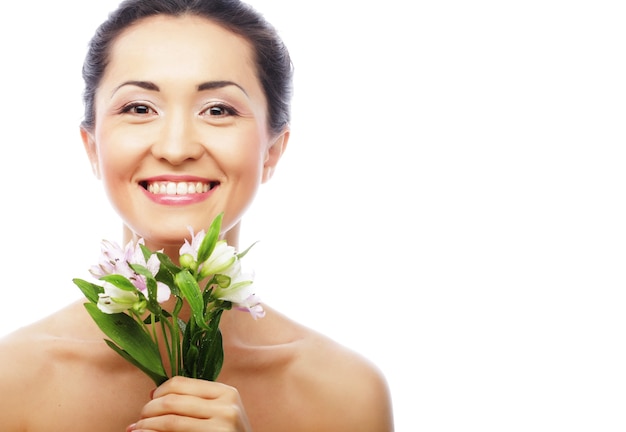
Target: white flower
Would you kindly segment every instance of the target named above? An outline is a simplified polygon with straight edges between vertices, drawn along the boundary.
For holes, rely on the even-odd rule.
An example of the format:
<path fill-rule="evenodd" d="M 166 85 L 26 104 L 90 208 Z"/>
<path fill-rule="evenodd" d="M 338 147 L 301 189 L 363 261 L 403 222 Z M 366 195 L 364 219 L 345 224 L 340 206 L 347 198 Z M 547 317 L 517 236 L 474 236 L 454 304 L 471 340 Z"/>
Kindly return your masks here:
<path fill-rule="evenodd" d="M 225 274 L 228 272 L 229 267 L 235 263 L 237 259 L 236 255 L 236 251 L 234 247 L 228 245 L 226 241 L 221 240 L 216 243 L 210 257 L 201 265 L 200 274 L 201 278 L 207 277 L 208 275 Z"/>
<path fill-rule="evenodd" d="M 230 283 L 226 286 L 215 285 L 213 293 L 217 299 L 229 301 L 236 304 L 244 304 L 248 298 L 254 294 L 252 286 L 253 280 L 253 274 L 242 272 L 241 263 L 239 260 L 235 260 L 233 264 L 226 270 L 228 271 L 219 274 L 226 276 L 230 279 Z"/>
<path fill-rule="evenodd" d="M 265 312 L 262 305 L 260 300 L 256 294 L 252 294 L 243 302 L 236 305 L 236 308 L 240 310 L 249 312 L 255 320 L 261 318 L 265 316 Z"/>
<path fill-rule="evenodd" d="M 137 291 L 129 291 L 121 289 L 106 281 L 103 285 L 104 293 L 99 294 L 98 307 L 103 313 L 112 314 L 123 312 L 129 309 L 133 309 L 141 313 L 145 310 L 146 304 L 145 299 L 141 297 Z"/>

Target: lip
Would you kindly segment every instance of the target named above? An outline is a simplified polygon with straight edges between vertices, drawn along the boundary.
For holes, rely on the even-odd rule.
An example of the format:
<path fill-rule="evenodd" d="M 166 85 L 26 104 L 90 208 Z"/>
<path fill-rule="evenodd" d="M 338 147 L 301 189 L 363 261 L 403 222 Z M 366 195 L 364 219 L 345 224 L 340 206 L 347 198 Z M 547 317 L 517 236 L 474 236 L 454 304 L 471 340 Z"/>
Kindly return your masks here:
<path fill-rule="evenodd" d="M 139 183 L 145 183 L 165 181 L 180 182 L 199 182 L 208 183 L 215 182 L 218 180 L 211 179 L 204 177 L 195 176 L 191 175 L 169 174 L 154 176 L 140 180 Z"/>
<path fill-rule="evenodd" d="M 208 199 L 219 186 L 220 182 L 216 180 L 212 180 L 202 177 L 186 175 L 163 175 L 142 179 L 139 183 L 140 188 L 149 200 L 157 204 L 164 205 L 175 206 L 188 205 L 198 203 Z M 165 182 L 182 183 L 201 183 L 209 186 L 209 191 L 183 194 L 152 193 L 148 190 L 147 185 L 155 183 L 167 183 Z"/>

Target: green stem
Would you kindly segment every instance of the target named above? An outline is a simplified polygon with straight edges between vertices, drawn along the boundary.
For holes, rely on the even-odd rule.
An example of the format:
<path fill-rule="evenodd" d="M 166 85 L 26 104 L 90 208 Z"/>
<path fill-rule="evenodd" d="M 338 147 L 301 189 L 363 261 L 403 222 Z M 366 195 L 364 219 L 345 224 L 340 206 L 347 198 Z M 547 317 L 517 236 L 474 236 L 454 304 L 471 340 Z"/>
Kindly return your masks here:
<path fill-rule="evenodd" d="M 135 321 L 139 323 L 139 324 L 142 328 L 146 334 L 150 335 L 150 330 L 149 330 L 139 314 L 135 311 L 131 309 L 133 319 L 135 319 Z"/>
<path fill-rule="evenodd" d="M 174 335 L 174 345 L 176 348 L 176 375 L 180 375 L 182 370 L 183 370 L 182 353 L 181 332 L 178 315 L 183 305 L 183 298 L 177 297 L 176 305 L 172 314 L 173 319 Z"/>
<path fill-rule="evenodd" d="M 159 346 L 159 342 L 157 334 L 157 332 L 155 324 L 156 323 L 154 315 L 151 312 L 150 316 L 151 320 L 151 327 L 153 335 L 153 339 L 154 341 L 158 348 Z"/>
<path fill-rule="evenodd" d="M 170 363 L 171 373 L 173 377 L 175 370 L 175 365 L 172 350 L 172 345 L 174 345 L 174 338 L 172 326 L 168 320 L 161 316 L 160 322 L 161 326 L 161 331 L 164 337 L 164 340 Z M 170 338 L 171 336 L 172 343 L 170 343 Z M 168 338 L 168 330 L 170 335 Z"/>

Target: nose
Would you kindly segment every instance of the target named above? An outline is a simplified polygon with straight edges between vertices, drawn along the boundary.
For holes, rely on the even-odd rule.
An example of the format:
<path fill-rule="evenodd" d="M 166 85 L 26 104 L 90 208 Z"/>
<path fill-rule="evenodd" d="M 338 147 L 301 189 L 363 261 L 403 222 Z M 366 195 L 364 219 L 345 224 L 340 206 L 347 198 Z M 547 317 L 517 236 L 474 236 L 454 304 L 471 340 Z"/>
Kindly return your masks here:
<path fill-rule="evenodd" d="M 186 161 L 199 159 L 204 151 L 204 148 L 199 138 L 192 117 L 181 112 L 172 112 L 162 118 L 162 128 L 160 128 L 159 135 L 153 144 L 151 149 L 152 155 L 158 159 L 166 161 L 173 165 L 180 165 Z"/>

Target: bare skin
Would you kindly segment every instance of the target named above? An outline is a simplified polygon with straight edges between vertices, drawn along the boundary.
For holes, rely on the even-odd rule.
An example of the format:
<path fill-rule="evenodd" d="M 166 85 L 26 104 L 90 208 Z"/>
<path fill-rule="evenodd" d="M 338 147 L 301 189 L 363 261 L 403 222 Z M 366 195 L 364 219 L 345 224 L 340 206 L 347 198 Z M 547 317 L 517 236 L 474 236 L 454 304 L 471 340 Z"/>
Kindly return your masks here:
<path fill-rule="evenodd" d="M 176 431 L 299 432 L 390 432 L 393 428 L 388 391 L 381 373 L 362 357 L 265 306 L 267 316 L 255 322 L 246 312 L 230 311 L 223 315 L 221 326 L 224 337 L 225 362 L 218 383 L 176 377 L 156 388 L 152 381 L 103 343 L 104 337 L 85 310 L 80 301 L 0 341 L 0 432 L 115 431 L 172 432 Z M 216 214 L 224 212 L 223 235 L 231 246 L 238 248 L 239 221 L 258 189 L 271 175 L 286 146 L 290 130 L 271 134 L 267 127 L 267 102 L 255 70 L 251 48 L 245 40 L 209 20 L 193 16 L 171 17 L 156 16 L 143 20 L 126 29 L 112 44 L 110 59 L 96 95 L 96 127 L 80 132 L 93 168 L 124 224 L 123 244 L 142 237 L 151 250 L 161 250 L 175 260 L 190 226 L 204 229 Z M 213 186 L 210 193 L 182 197 L 169 193 L 156 196 L 145 185 L 181 181 L 201 182 Z"/>
<path fill-rule="evenodd" d="M 205 422 L 200 430 L 253 430 L 257 432 L 304 431 L 343 431 L 380 432 L 393 430 L 387 389 L 384 380 L 376 369 L 364 359 L 324 337 L 297 324 L 268 307 L 266 317 L 256 321 L 240 311 L 230 311 L 223 317 L 222 326 L 225 337 L 225 364 L 218 383 L 201 383 L 212 386 L 209 395 L 205 386 L 201 391 L 190 389 L 196 380 L 170 380 L 154 393 L 151 407 L 149 403 L 155 384 L 140 371 L 113 352 L 103 341 L 104 336 L 78 302 L 45 319 L 6 337 L 0 344 L 0 394 L 4 395 L 0 404 L 0 430 L 8 432 L 48 432 L 73 430 L 106 431 L 124 431 L 130 425 L 139 421 L 145 410 L 167 409 L 167 393 L 205 392 L 204 397 L 221 397 L 240 418 L 239 428 L 218 429 Z M 244 412 L 240 412 L 239 403 L 243 404 Z M 191 430 L 171 428 L 162 430 Z"/>

